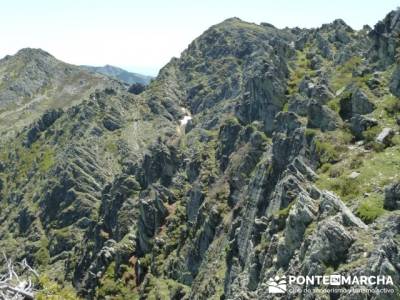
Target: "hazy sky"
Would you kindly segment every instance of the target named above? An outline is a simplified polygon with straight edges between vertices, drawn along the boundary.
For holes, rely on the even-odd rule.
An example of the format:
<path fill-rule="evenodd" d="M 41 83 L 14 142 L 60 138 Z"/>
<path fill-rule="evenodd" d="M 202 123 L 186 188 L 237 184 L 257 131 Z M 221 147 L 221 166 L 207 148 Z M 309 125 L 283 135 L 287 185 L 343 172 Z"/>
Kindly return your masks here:
<path fill-rule="evenodd" d="M 243 1 L 227 0 L 202 0 L 198 1 L 168 0 L 50 0 L 15 0 L 0 2 L 0 57 L 11 54 L 24 47 L 42 48 L 62 60 L 70 63 L 96 65 L 112 64 L 133 71 L 153 75 L 174 56 L 179 56 L 191 41 L 212 25 L 234 16 L 256 23 L 269 22 L 280 28 L 285 26 L 314 27 L 330 22 L 336 18 L 340 18 L 357 30 L 365 24 L 373 25 L 400 4 L 397 0 L 333 0 L 327 1 L 319 0 L 247 0 Z"/>

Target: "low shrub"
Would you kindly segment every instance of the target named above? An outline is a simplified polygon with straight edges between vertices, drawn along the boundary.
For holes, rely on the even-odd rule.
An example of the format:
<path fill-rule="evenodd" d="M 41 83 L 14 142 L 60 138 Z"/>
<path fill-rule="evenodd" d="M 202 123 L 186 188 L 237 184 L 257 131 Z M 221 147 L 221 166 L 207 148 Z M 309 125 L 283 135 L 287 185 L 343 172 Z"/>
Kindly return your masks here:
<path fill-rule="evenodd" d="M 320 141 L 317 140 L 315 143 L 316 151 L 319 157 L 320 162 L 321 164 L 328 163 L 334 163 L 338 161 L 339 159 L 339 154 L 338 152 L 333 145 L 326 142 Z"/>
<path fill-rule="evenodd" d="M 361 202 L 358 207 L 356 213 L 358 217 L 368 224 L 371 223 L 378 217 L 384 213 L 383 204 L 383 197 L 377 196 L 379 195 L 375 195 L 367 198 L 362 201 Z"/>

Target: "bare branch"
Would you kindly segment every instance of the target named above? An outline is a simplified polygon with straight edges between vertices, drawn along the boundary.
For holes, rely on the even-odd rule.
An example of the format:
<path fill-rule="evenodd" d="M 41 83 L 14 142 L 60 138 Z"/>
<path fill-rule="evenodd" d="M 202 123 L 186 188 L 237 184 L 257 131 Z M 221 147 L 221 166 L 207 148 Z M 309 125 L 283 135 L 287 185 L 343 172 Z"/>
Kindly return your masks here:
<path fill-rule="evenodd" d="M 39 280 L 39 274 L 29 265 L 25 259 L 21 262 L 14 264 L 12 260 L 7 258 L 6 254 L 3 252 L 4 259 L 6 268 L 6 274 L 0 274 L 0 300 L 13 300 L 34 299 L 34 286 L 31 278 L 32 276 Z"/>

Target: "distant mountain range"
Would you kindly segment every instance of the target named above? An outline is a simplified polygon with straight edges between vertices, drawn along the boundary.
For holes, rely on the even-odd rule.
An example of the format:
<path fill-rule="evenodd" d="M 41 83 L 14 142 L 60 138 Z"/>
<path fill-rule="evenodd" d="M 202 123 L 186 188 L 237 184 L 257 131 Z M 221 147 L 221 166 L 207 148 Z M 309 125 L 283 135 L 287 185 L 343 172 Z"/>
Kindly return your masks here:
<path fill-rule="evenodd" d="M 136 73 L 129 72 L 121 68 L 109 65 L 105 65 L 105 66 L 98 67 L 90 66 L 81 66 L 92 72 L 100 73 L 108 76 L 113 77 L 121 81 L 125 82 L 129 84 L 138 83 L 145 85 L 147 85 L 153 77 L 140 74 Z"/>

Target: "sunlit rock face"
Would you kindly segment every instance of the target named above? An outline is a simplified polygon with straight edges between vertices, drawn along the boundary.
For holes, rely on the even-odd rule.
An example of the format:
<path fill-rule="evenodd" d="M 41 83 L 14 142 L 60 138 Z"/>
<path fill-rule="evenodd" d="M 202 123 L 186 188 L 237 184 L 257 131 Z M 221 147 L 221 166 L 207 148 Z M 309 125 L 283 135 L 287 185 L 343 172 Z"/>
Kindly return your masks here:
<path fill-rule="evenodd" d="M 354 30 L 339 19 L 315 29 L 278 29 L 267 23 L 257 25 L 233 18 L 213 26 L 192 42 L 179 58 L 173 58 L 146 87 L 129 91 L 123 82 L 62 63 L 43 51 L 28 49 L 0 61 L 0 130 L 12 125 L 15 132 L 0 142 L 0 246 L 9 256 L 19 260 L 24 257 L 52 283 L 60 284 L 59 293 L 77 294 L 86 299 L 277 299 L 267 289 L 271 278 L 294 275 L 392 276 L 395 290 L 399 290 L 399 210 L 398 167 L 400 163 L 398 67 L 396 56 L 399 11 L 393 11 L 372 29 Z M 298 292 L 281 296 L 289 299 L 330 299 L 311 290 L 305 294 Z M 370 296 L 374 299 L 397 299 L 394 294 Z M 350 299 L 353 294 L 338 293 L 332 299 Z"/>

